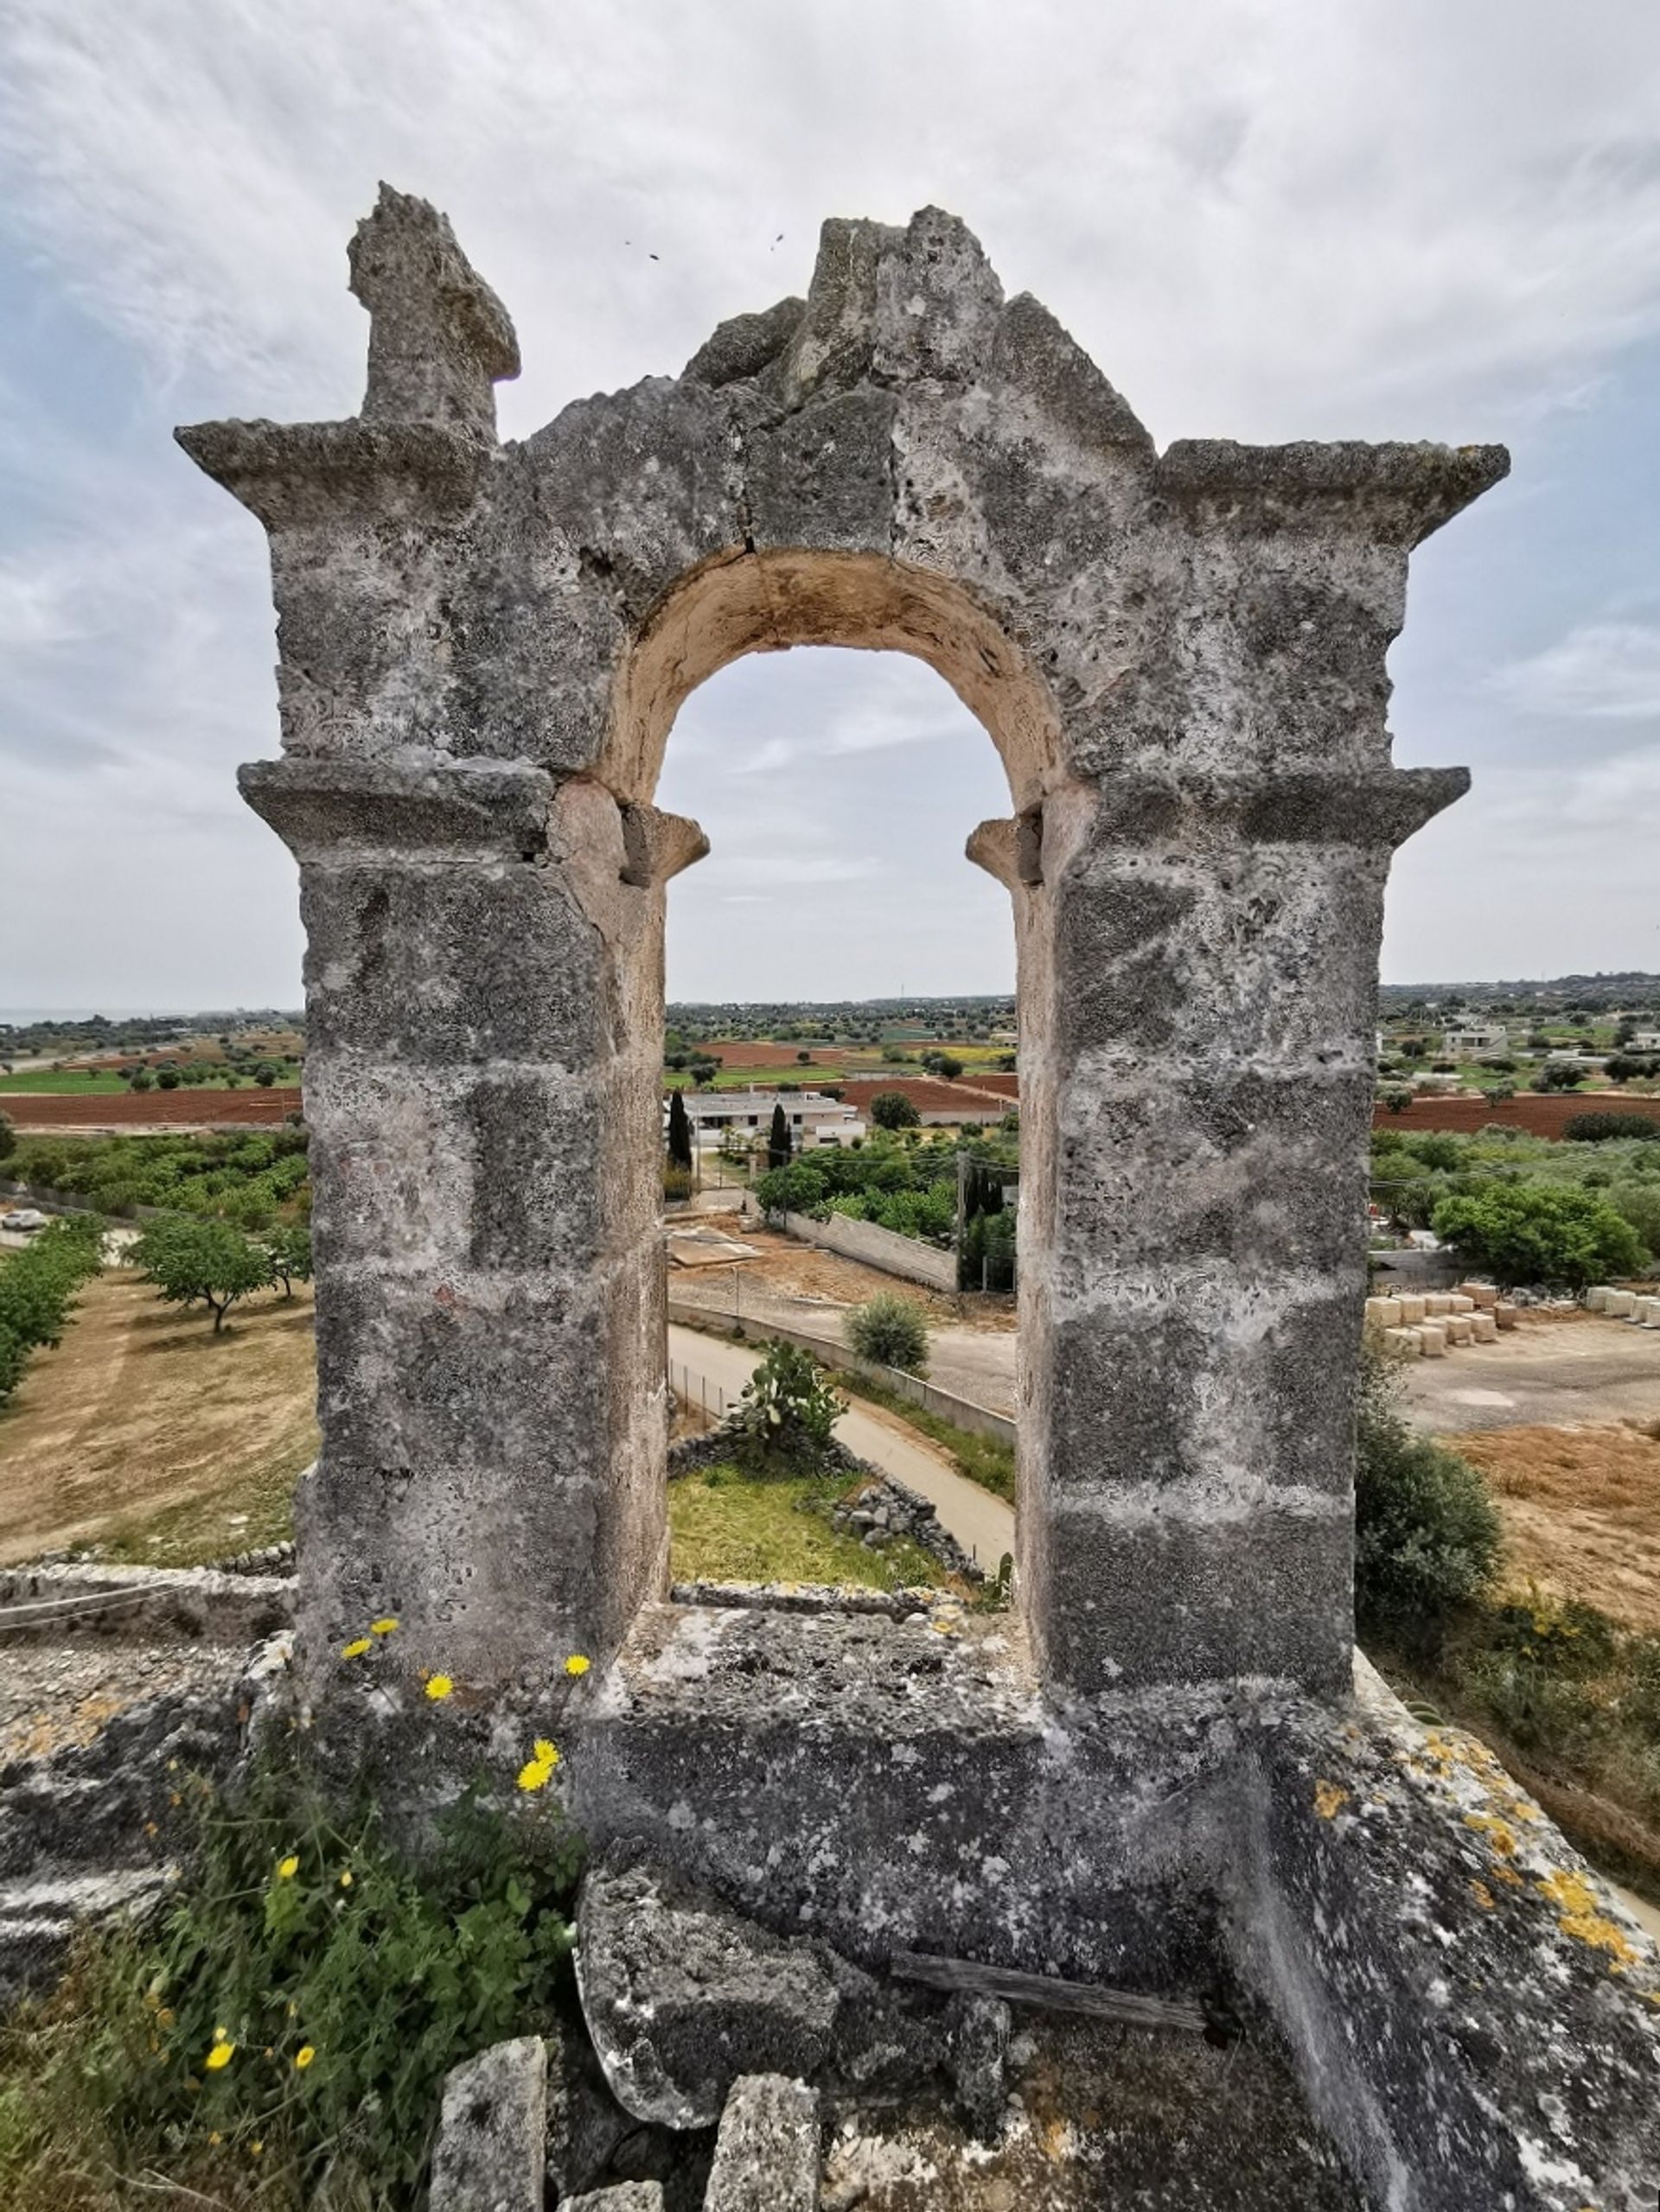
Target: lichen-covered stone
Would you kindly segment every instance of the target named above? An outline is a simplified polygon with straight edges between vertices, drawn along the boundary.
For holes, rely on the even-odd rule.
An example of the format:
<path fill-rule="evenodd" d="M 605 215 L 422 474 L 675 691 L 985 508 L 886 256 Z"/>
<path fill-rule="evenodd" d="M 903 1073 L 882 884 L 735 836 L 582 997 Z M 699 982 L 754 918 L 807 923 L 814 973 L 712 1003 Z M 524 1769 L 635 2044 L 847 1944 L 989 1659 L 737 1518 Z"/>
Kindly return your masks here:
<path fill-rule="evenodd" d="M 584 2018 L 614 2094 L 636 2117 L 680 2129 L 718 2122 L 733 2082 L 742 2075 L 776 2069 L 811 2075 L 827 2057 L 839 1998 L 833 1981 L 808 1946 L 778 1938 L 630 1845 L 617 1846 L 584 1877 L 578 1908 L 577 1972 Z"/>
<path fill-rule="evenodd" d="M 664 2212 L 664 2194 L 661 2184 L 654 2181 L 616 2183 L 589 2193 L 561 2199 L 557 2212 Z"/>
<path fill-rule="evenodd" d="M 542 2212 L 546 2128 L 547 2052 L 541 2037 L 527 2037 L 493 2046 L 450 2072 L 444 2082 L 439 2130 L 433 2149 L 430 2196 L 431 2212 Z"/>
<path fill-rule="evenodd" d="M 721 2116 L 713 2162 L 705 2197 L 705 2212 L 815 2212 L 819 2201 L 820 2154 L 819 2097 L 807 2084 L 776 2073 L 742 2075 L 732 2086 Z"/>

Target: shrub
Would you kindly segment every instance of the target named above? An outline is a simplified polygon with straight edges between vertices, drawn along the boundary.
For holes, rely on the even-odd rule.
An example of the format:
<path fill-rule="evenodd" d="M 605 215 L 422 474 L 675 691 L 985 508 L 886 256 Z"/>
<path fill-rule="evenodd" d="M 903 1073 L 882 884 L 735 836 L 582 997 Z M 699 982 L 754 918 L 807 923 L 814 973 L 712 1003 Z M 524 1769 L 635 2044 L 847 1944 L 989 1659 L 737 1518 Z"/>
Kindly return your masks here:
<path fill-rule="evenodd" d="M 798 1161 L 788 1165 L 773 1169 L 757 1178 L 753 1189 L 758 1203 L 767 1214 L 793 1213 L 822 1219 L 829 1187 L 823 1171 Z"/>
<path fill-rule="evenodd" d="M 1413 1093 L 1408 1089 L 1395 1087 L 1382 1093 L 1382 1102 L 1389 1112 L 1399 1115 L 1404 1112 L 1412 1103 Z"/>
<path fill-rule="evenodd" d="M 1588 1112 L 1570 1116 L 1563 1124 L 1562 1137 L 1567 1142 L 1599 1143 L 1628 1138 L 1641 1141 L 1660 1142 L 1660 1119 L 1638 1112 Z"/>
<path fill-rule="evenodd" d="M 1395 1403 L 1398 1379 L 1383 1358 L 1370 1353 L 1363 1356 L 1357 1430 L 1356 1538 L 1356 1605 L 1362 1626 L 1413 1644 L 1433 1645 L 1452 1614 L 1474 1600 L 1491 1579 L 1502 1546 L 1500 1521 L 1481 1476 L 1470 1463 L 1410 1430 Z"/>
<path fill-rule="evenodd" d="M 891 1131 L 918 1127 L 921 1115 L 913 1102 L 902 1093 L 884 1092 L 875 1094 L 871 1102 L 870 1110 L 871 1119 L 877 1126 Z"/>
<path fill-rule="evenodd" d="M 169 2203 L 314 2204 L 368 2212 L 420 2202 L 446 2072 L 497 2040 L 551 2028 L 571 1941 L 565 1910 L 580 1853 L 555 1804 L 539 1794 L 495 1810 L 477 1784 L 444 1822 L 438 1847 L 414 1866 L 388 1844 L 372 1810 L 332 1818 L 298 1770 L 265 1763 L 237 1801 L 220 1800 L 181 1775 L 201 1833 L 186 1877 L 154 1916 L 89 1939 L 42 2034 L 10 2024 L 13 2061 L 0 2102 L 0 2193 L 9 2203 L 22 2175 L 61 2174 L 65 2203 L 91 2203 L 75 2183 L 86 2165 L 126 2173 Z"/>
<path fill-rule="evenodd" d="M 677 1202 L 688 1198 L 693 1190 L 693 1175 L 690 1166 L 682 1166 L 671 1161 L 666 1161 L 662 1170 L 662 1191 L 665 1201 Z"/>
<path fill-rule="evenodd" d="M 1574 1065 L 1560 1061 L 1548 1061 L 1534 1078 L 1532 1087 L 1536 1093 L 1568 1092 L 1577 1089 L 1583 1078 L 1583 1071 Z"/>
<path fill-rule="evenodd" d="M 917 1300 L 893 1293 L 880 1293 L 849 1311 L 845 1323 L 848 1342 L 860 1356 L 880 1364 L 920 1374 L 925 1372 L 928 1349 L 928 1330 L 925 1310 Z"/>
<path fill-rule="evenodd" d="M 14 1126 L 8 1117 L 0 1112 L 0 1161 L 10 1157 L 16 1149 L 16 1140 Z"/>
<path fill-rule="evenodd" d="M 766 1343 L 763 1358 L 724 1424 L 742 1460 L 763 1471 L 791 1471 L 822 1462 L 832 1442 L 833 1425 L 843 1409 L 843 1402 L 826 1383 L 820 1368 L 805 1350 L 779 1339 Z"/>
<path fill-rule="evenodd" d="M 1436 1208 L 1431 1223 L 1438 1237 L 1455 1246 L 1465 1268 L 1488 1274 L 1503 1285 L 1561 1284 L 1577 1290 L 1592 1282 L 1639 1272 L 1647 1257 L 1631 1225 L 1605 1201 L 1589 1191 L 1564 1185 L 1523 1182 L 1491 1184 L 1478 1192 L 1449 1196 Z"/>

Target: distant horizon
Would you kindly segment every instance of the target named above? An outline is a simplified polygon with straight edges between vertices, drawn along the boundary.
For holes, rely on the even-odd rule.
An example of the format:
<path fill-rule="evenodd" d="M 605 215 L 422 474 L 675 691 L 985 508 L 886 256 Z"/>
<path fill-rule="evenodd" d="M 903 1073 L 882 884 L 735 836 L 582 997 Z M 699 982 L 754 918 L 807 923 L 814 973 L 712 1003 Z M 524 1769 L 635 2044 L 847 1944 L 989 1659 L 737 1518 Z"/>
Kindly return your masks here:
<path fill-rule="evenodd" d="M 113 1006 L 109 1004 L 67 1007 L 0 1007 L 0 1027 L 22 1028 L 42 1023 L 144 1020 L 187 1022 L 213 1017 L 278 1013 L 303 1016 L 303 1000 L 286 1004 L 276 1003 L 186 1006 Z M 768 996 L 737 998 L 712 993 L 686 994 L 666 999 L 666 1007 L 742 1008 L 768 1006 L 829 1007 L 889 1004 L 957 1004 L 1006 999 L 1017 995 L 1012 986 L 909 991 L 903 989 L 840 997 L 808 994 L 795 998 Z M 1503 991 L 1623 981 L 1660 987 L 1660 972 L 1634 967 L 1573 971 L 1553 976 L 1498 978 L 1468 977 L 1397 982 L 1380 980 L 1380 990 L 1394 992 L 1442 992 L 1473 990 Z"/>

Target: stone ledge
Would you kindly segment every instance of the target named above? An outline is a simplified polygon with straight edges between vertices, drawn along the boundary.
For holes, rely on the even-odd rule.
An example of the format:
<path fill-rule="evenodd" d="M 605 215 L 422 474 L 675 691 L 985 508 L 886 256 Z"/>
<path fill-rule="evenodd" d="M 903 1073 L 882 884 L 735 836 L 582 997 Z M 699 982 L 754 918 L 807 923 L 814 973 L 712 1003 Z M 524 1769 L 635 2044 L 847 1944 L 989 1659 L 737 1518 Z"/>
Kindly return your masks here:
<path fill-rule="evenodd" d="M 1301 526 L 1326 531 L 1345 513 L 1351 513 L 1360 534 L 1407 549 L 1415 545 L 1510 474 L 1510 452 L 1501 445 L 1446 446 L 1432 443 L 1299 442 L 1274 446 L 1247 445 L 1230 440 L 1187 440 L 1173 442 L 1158 461 L 1155 490 L 1204 512 L 1206 521 L 1256 532 Z"/>
<path fill-rule="evenodd" d="M 1129 771 L 1101 777 L 1091 836 L 1095 845 L 1204 847 L 1286 844 L 1396 846 L 1470 789 L 1470 772 L 1465 768 L 1382 768 L 1282 770 L 1259 774 L 1192 773 L 1167 775 Z"/>
<path fill-rule="evenodd" d="M 546 850 L 548 814 L 557 787 L 554 777 L 526 763 L 452 759 L 435 753 L 405 762 L 290 754 L 282 760 L 252 762 L 239 769 L 238 782 L 243 797 L 302 859 L 327 858 L 343 848 L 354 857 L 366 851 L 391 854 L 401 866 L 434 851 L 456 857 L 471 852 L 531 859 Z"/>
<path fill-rule="evenodd" d="M 205 473 L 216 480 L 272 531 L 340 521 L 446 521 L 463 513 L 476 498 L 495 449 L 488 443 L 432 424 L 349 421 L 289 425 L 257 419 L 211 422 L 175 429 L 175 440 Z"/>

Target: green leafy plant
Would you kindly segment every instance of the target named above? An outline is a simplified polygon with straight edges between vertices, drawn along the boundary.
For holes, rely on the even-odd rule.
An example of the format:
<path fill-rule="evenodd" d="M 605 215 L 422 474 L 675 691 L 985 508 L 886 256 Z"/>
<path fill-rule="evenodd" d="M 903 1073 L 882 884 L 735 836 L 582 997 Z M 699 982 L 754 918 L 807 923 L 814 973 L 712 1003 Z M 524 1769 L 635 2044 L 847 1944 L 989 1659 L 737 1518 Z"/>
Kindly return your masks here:
<path fill-rule="evenodd" d="M 1570 1116 L 1564 1123 L 1561 1134 L 1564 1141 L 1599 1143 L 1627 1138 L 1660 1143 L 1660 1117 L 1628 1111 L 1625 1112 L 1588 1112 Z"/>
<path fill-rule="evenodd" d="M 1357 1427 L 1356 1537 L 1356 1605 L 1360 1624 L 1413 1645 L 1433 1646 L 1457 1610 L 1472 1603 L 1490 1584 L 1502 1550 L 1500 1520 L 1480 1473 L 1465 1461 L 1411 1431 L 1397 1409 L 1398 1378 L 1388 1362 L 1370 1353 L 1363 1356 Z"/>
<path fill-rule="evenodd" d="M 1493 1182 L 1478 1190 L 1447 1197 L 1436 1208 L 1431 1222 L 1436 1234 L 1456 1248 L 1465 1267 L 1491 1275 L 1502 1285 L 1541 1284 L 1581 1288 L 1591 1282 L 1640 1272 L 1647 1256 L 1631 1225 L 1595 1193 L 1558 1183 Z"/>
<path fill-rule="evenodd" d="M 41 1232 L 29 1246 L 0 1263 L 0 1405 L 3 1405 L 22 1380 L 33 1350 L 57 1344 L 83 1284 L 101 1270 L 104 1224 L 97 1216 L 80 1215 L 57 1221 Z"/>
<path fill-rule="evenodd" d="M 872 1121 L 876 1126 L 891 1131 L 917 1127 L 920 1123 L 920 1113 L 913 1102 L 901 1092 L 881 1092 L 872 1099 L 869 1110 Z M 899 1058 L 908 1057 L 901 1053 Z"/>
<path fill-rule="evenodd" d="M 833 1425 L 844 1408 L 842 1400 L 827 1383 L 818 1365 L 804 1349 L 778 1339 L 766 1343 L 762 1359 L 724 1424 L 741 1459 L 751 1466 L 791 1469 L 821 1463 L 833 1440 Z"/>
<path fill-rule="evenodd" d="M 271 1277 L 281 1284 L 284 1297 L 291 1297 L 295 1283 L 310 1280 L 314 1271 L 310 1230 L 302 1223 L 278 1227 L 267 1232 L 259 1240 L 270 1263 Z"/>
<path fill-rule="evenodd" d="M 849 1310 L 844 1322 L 848 1342 L 853 1350 L 865 1358 L 883 1365 L 919 1374 L 925 1373 L 928 1350 L 928 1327 L 925 1310 L 918 1301 L 894 1293 L 882 1292 Z"/>
<path fill-rule="evenodd" d="M 24 2177 L 94 2151 L 121 2174 L 146 2174 L 222 2202 L 340 2207 L 342 2212 L 399 2212 L 418 2200 L 447 2070 L 500 2038 L 546 2028 L 571 1945 L 565 1909 L 579 1867 L 579 1845 L 547 1797 L 476 1784 L 443 1823 L 437 1850 L 415 1866 L 391 1845 L 373 1808 L 334 1819 L 293 1760 L 265 1762 L 238 1798 L 222 1798 L 181 1777 L 181 1790 L 196 1800 L 199 1835 L 184 1880 L 150 1922 L 92 1938 L 63 1995 L 41 2016 L 12 2024 L 0 2046 L 0 2196 L 15 2203 Z"/>
<path fill-rule="evenodd" d="M 221 1331 L 229 1310 L 239 1299 L 273 1283 L 272 1261 L 265 1248 L 226 1221 L 179 1218 L 156 1222 L 130 1247 L 127 1257 L 167 1302 L 186 1304 L 202 1303 L 214 1316 L 214 1334 Z"/>

